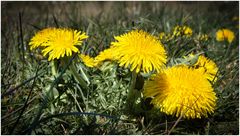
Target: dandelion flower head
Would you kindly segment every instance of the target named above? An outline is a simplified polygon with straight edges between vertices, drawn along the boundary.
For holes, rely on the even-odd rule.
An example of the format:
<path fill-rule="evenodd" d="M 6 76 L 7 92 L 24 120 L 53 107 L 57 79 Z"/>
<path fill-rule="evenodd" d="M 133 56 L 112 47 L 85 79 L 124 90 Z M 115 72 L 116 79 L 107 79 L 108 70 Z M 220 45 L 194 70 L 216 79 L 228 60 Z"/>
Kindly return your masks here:
<path fill-rule="evenodd" d="M 82 60 L 86 66 L 91 67 L 97 67 L 103 63 L 105 61 L 115 61 L 116 59 L 115 60 L 116 55 L 115 48 L 111 47 L 108 49 L 106 49 L 100 52 L 99 55 L 98 55 L 94 58 L 91 57 L 87 55 L 81 54 L 79 56 Z"/>
<path fill-rule="evenodd" d="M 198 58 L 198 60 L 192 67 L 196 70 L 202 73 L 203 73 L 203 74 L 205 77 L 206 78 L 210 81 L 214 83 L 215 81 L 216 83 L 217 78 L 216 73 L 217 75 L 218 68 L 214 61 L 211 60 L 211 59 L 204 57 L 206 56 L 200 55 Z"/>
<path fill-rule="evenodd" d="M 197 118 L 206 117 L 210 114 L 213 113 L 216 105 L 216 101 L 217 97 L 210 83 L 201 73 L 192 69 L 184 65 L 176 66 L 169 68 L 158 74 L 154 79 L 147 81 L 144 87 L 144 93 L 143 91 L 145 97 L 151 97 L 153 98 L 151 102 L 154 106 L 158 108 L 163 112 L 169 115 L 174 115 L 177 117 L 181 116 L 184 118 Z"/>
<path fill-rule="evenodd" d="M 45 55 L 49 54 L 49 56 L 48 60 L 50 61 L 55 59 L 59 59 L 61 57 L 67 56 L 71 56 L 72 54 L 72 52 L 79 52 L 79 49 L 75 46 L 79 46 L 82 45 L 82 41 L 88 37 L 84 32 L 82 33 L 79 31 L 71 29 L 61 28 L 47 28 L 45 31 L 45 29 L 37 33 L 32 39 L 30 43 L 31 48 L 35 48 L 40 46 L 44 46 L 45 47 L 42 51 L 44 56 L 47 56 Z"/>
<path fill-rule="evenodd" d="M 95 64 L 96 62 L 98 66 L 99 65 L 103 62 L 108 60 L 112 61 L 116 60 L 117 55 L 115 54 L 117 54 L 116 49 L 115 47 L 111 46 L 111 47 L 100 52 L 99 55 L 98 55 L 94 58 L 95 60 Z"/>
<path fill-rule="evenodd" d="M 165 64 L 167 59 L 166 55 L 166 51 L 161 43 L 157 38 L 153 36 L 148 33 L 141 30 L 134 30 L 119 36 L 114 37 L 118 41 L 110 43 L 112 44 L 112 45 L 115 49 L 116 55 L 115 53 L 116 59 L 117 59 L 120 66 L 124 66 L 126 69 L 129 65 L 130 67 L 131 72 L 135 69 L 137 74 L 140 70 L 146 73 L 147 73 L 155 69 L 158 73 L 159 72 Z"/>
<path fill-rule="evenodd" d="M 226 38 L 230 44 L 235 38 L 234 32 L 228 29 L 219 29 L 216 33 L 216 40 L 219 41 L 224 41 Z"/>
<path fill-rule="evenodd" d="M 95 59 L 87 55 L 81 54 L 79 56 L 82 60 L 84 64 L 88 67 L 92 67 L 91 68 L 96 66 L 96 64 L 94 60 Z"/>
<path fill-rule="evenodd" d="M 44 29 L 36 33 L 34 37 L 33 37 L 29 43 L 30 47 L 30 51 L 31 50 L 35 49 L 41 46 L 48 46 L 49 44 L 47 43 L 52 34 L 53 34 L 58 30 L 55 28 L 48 28 Z"/>

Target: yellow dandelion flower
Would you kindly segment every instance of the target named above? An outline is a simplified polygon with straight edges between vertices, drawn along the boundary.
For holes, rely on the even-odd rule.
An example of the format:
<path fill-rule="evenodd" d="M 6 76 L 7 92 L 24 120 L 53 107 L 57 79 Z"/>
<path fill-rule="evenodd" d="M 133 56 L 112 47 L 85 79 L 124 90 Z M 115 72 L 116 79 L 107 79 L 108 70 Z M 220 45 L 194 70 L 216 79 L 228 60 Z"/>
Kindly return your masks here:
<path fill-rule="evenodd" d="M 99 55 L 98 54 L 95 58 L 95 63 L 99 64 L 98 65 L 107 60 L 113 61 L 116 60 L 117 55 L 115 54 L 117 54 L 116 49 L 116 48 L 112 46 L 108 49 L 106 49 L 100 52 Z"/>
<path fill-rule="evenodd" d="M 216 33 L 216 40 L 219 41 L 224 41 L 226 38 L 230 44 L 235 38 L 234 32 L 228 29 L 219 29 Z"/>
<path fill-rule="evenodd" d="M 96 65 L 94 58 L 91 58 L 90 56 L 82 54 L 79 55 L 79 56 L 87 67 L 95 67 Z"/>
<path fill-rule="evenodd" d="M 78 48 L 74 45 L 80 45 L 82 44 L 82 40 L 87 38 L 88 36 L 83 33 L 81 35 L 81 32 L 76 30 L 68 29 L 58 29 L 58 31 L 52 36 L 48 42 L 49 46 L 47 47 L 42 51 L 44 56 L 49 53 L 49 57 L 48 59 L 49 61 L 54 59 L 58 59 L 61 57 L 67 56 L 71 56 L 72 54 L 72 52 L 79 52 Z"/>
<path fill-rule="evenodd" d="M 50 45 L 47 43 L 52 34 L 54 34 L 55 33 L 57 29 L 55 28 L 47 28 L 45 29 L 44 29 L 36 33 L 35 35 L 31 40 L 29 44 L 30 46 L 30 50 L 36 49 L 37 48 L 41 46 L 43 46 L 44 47 Z"/>
<path fill-rule="evenodd" d="M 183 29 L 184 35 L 191 36 L 192 34 L 192 29 L 190 27 L 184 26 Z"/>
<path fill-rule="evenodd" d="M 205 78 L 214 83 L 216 82 L 217 78 L 216 73 L 217 75 L 218 68 L 215 62 L 208 58 L 202 55 L 198 56 L 198 57 L 192 53 L 187 56 L 184 56 L 185 59 L 191 61 L 188 65 L 192 65 L 190 67 L 197 71 L 201 72 L 205 77 Z"/>
<path fill-rule="evenodd" d="M 48 60 L 50 61 L 54 59 L 58 59 L 61 57 L 67 56 L 71 56 L 72 54 L 72 52 L 79 52 L 79 50 L 76 46 L 78 45 L 79 47 L 82 43 L 82 40 L 86 39 L 88 36 L 84 33 L 81 34 L 81 31 L 74 30 L 70 29 L 62 28 L 49 28 L 45 29 L 36 34 L 31 40 L 30 45 L 32 49 L 36 48 L 37 47 L 42 46 L 46 47 L 42 50 L 44 56 L 47 56 L 45 55 L 49 54 L 49 56 Z"/>
<path fill-rule="evenodd" d="M 117 41 L 111 43 L 114 48 L 116 54 L 114 55 L 115 57 L 118 61 L 120 66 L 124 66 L 126 69 L 129 65 L 132 72 L 135 68 L 137 74 L 141 69 L 144 73 L 148 73 L 149 71 L 156 70 L 158 73 L 166 63 L 166 52 L 163 46 L 159 40 L 155 37 L 141 30 L 134 30 L 132 31 L 127 33 L 119 36 L 114 37 Z"/>
<path fill-rule="evenodd" d="M 206 117 L 210 114 L 213 113 L 216 105 L 216 101 L 217 97 L 211 85 L 201 73 L 192 69 L 187 66 L 181 65 L 183 66 L 176 66 L 168 68 L 157 75 L 154 79 L 147 81 L 144 87 L 144 93 L 143 91 L 145 97 L 151 97 L 153 98 L 151 102 L 156 107 L 161 109 L 159 110 L 169 115 L 176 115 L 176 117 L 182 116 L 184 118 L 200 118 L 204 116 Z"/>
<path fill-rule="evenodd" d="M 194 69 L 202 73 L 203 73 L 203 74 L 205 77 L 206 78 L 210 81 L 214 83 L 215 81 L 216 83 L 217 78 L 216 73 L 217 75 L 218 68 L 214 61 L 211 60 L 211 59 L 204 57 L 206 56 L 200 55 L 198 58 L 198 60 L 193 66 Z"/>

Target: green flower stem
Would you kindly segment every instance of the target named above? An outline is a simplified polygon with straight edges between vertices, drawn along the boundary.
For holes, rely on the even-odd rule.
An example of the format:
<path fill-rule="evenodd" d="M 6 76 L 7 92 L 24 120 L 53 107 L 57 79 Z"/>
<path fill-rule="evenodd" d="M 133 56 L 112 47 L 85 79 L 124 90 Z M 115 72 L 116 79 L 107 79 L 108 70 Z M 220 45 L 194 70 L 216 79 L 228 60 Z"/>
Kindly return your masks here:
<path fill-rule="evenodd" d="M 77 72 L 75 65 L 72 63 L 72 65 L 71 63 L 69 67 L 72 73 L 72 74 L 77 81 L 81 86 L 82 87 L 85 89 L 88 89 L 88 87 L 86 83 L 82 78 Z"/>
<path fill-rule="evenodd" d="M 51 67 L 52 75 L 55 76 L 57 75 L 57 70 L 55 61 L 53 61 L 55 60 L 51 61 Z"/>
<path fill-rule="evenodd" d="M 130 86 L 129 88 L 129 92 L 127 98 L 127 104 L 130 111 L 133 107 L 135 103 L 136 98 L 138 95 L 137 96 L 138 92 L 138 91 L 139 90 L 135 89 L 136 82 L 137 74 L 134 70 L 132 73 L 132 74 Z"/>
<path fill-rule="evenodd" d="M 81 76 L 80 75 L 77 71 L 76 67 L 73 62 L 72 62 L 69 67 L 71 71 L 72 74 L 77 81 L 80 85 L 82 87 L 85 89 L 88 89 L 88 85 L 87 84 L 84 80 L 83 78 L 85 78 Z M 88 121 L 87 115 L 86 117 L 84 114 L 83 118 L 84 118 L 83 120 L 87 126 L 89 124 Z M 83 112 L 83 111 L 78 102 L 75 96 L 74 97 L 74 98 L 80 111 Z M 79 90 L 82 95 L 82 96 L 84 103 L 86 103 L 85 98 L 84 96 L 81 88 L 79 88 Z M 81 67 L 80 70 L 83 75 L 84 76 L 86 76 L 83 70 L 82 69 Z"/>
<path fill-rule="evenodd" d="M 83 77 L 87 83 L 88 86 L 90 84 L 90 82 L 85 72 L 83 70 L 81 66 L 80 68 L 79 68 L 81 73 Z"/>
<path fill-rule="evenodd" d="M 83 87 L 84 89 L 88 89 L 88 85 L 87 84 L 84 80 L 83 78 L 85 78 L 81 76 L 80 75 L 77 71 L 77 69 L 75 65 L 74 64 L 74 60 L 69 66 L 69 68 L 72 74 L 78 83 L 80 84 L 79 90 L 82 95 L 82 96 L 84 103 L 86 103 L 85 98 L 83 94 L 82 89 L 80 87 Z M 76 101 L 78 107 L 81 112 L 83 112 L 82 108 L 81 107 L 76 98 L 76 93 L 74 94 L 72 94 L 75 100 L 75 103 Z M 83 115 L 83 120 L 86 125 L 89 125 L 87 116 L 85 115 Z M 81 67 L 80 70 L 83 75 L 84 76 L 86 76 L 83 70 L 82 69 Z M 65 62 L 67 61 L 69 60 L 65 60 Z"/>

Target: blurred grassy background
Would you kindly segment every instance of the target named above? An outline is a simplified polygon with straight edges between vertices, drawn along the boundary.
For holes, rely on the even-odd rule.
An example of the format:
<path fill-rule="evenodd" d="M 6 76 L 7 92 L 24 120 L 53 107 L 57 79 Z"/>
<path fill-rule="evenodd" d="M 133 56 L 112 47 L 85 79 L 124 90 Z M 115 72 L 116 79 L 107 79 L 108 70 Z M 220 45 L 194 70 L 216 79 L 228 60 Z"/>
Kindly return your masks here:
<path fill-rule="evenodd" d="M 113 41 L 113 36 L 121 34 L 134 28 L 138 28 L 143 29 L 157 36 L 161 31 L 168 32 L 176 25 L 187 25 L 191 27 L 194 33 L 207 33 L 212 37 L 205 48 L 205 55 L 215 61 L 221 69 L 220 71 L 221 75 L 220 80 L 214 85 L 219 98 L 218 103 L 218 108 L 213 116 L 208 119 L 196 120 L 181 120 L 180 124 L 175 128 L 173 134 L 239 134 L 239 51 L 238 26 L 239 18 L 237 22 L 231 21 L 234 16 L 239 17 L 239 7 L 238 2 L 126 2 L 29 2 L 11 2 L 1 1 L 1 83 L 2 103 L 1 112 L 2 134 L 24 134 L 25 130 L 30 127 L 37 113 L 37 109 L 42 100 L 42 94 L 47 86 L 51 83 L 50 67 L 47 62 L 41 55 L 37 56 L 30 52 L 28 44 L 32 36 L 40 29 L 47 27 L 68 27 L 85 31 L 89 36 L 87 43 L 83 47 L 82 52 L 94 56 L 104 49 L 109 47 L 110 42 Z M 93 85 L 92 91 L 84 94 L 88 99 L 86 104 L 80 95 L 75 98 L 72 92 L 78 90 L 77 85 L 73 80 L 64 80 L 60 82 L 62 86 L 55 88 L 61 97 L 66 93 L 67 102 L 63 102 L 56 98 L 52 104 L 48 104 L 41 117 L 49 117 L 48 115 L 56 114 L 64 112 L 81 111 L 77 105 L 79 104 L 85 112 L 90 112 L 103 113 L 108 115 L 119 116 L 124 119 L 120 121 L 111 120 L 106 117 L 95 117 L 89 118 L 91 124 L 84 124 L 82 117 L 78 117 L 65 115 L 58 118 L 51 118 L 44 123 L 41 123 L 31 134 L 165 134 L 165 130 L 175 123 L 176 119 L 166 116 L 154 116 L 147 113 L 139 113 L 133 117 L 125 115 L 121 110 L 124 103 L 129 77 L 124 70 L 116 68 L 112 71 L 100 74 L 98 71 L 87 69 L 88 73 Z M 223 27 L 227 27 L 235 32 L 236 39 L 230 47 L 225 43 L 217 43 L 214 38 L 216 30 Z M 16 123 L 32 88 L 34 90 L 21 117 L 16 125 Z M 37 69 L 40 69 L 35 83 L 33 81 Z M 184 42 L 183 44 L 187 44 L 195 46 L 195 43 Z M 122 75 L 114 75 L 119 71 L 123 73 Z M 66 74 L 63 78 L 70 79 Z M 202 50 L 202 48 L 194 50 Z"/>

